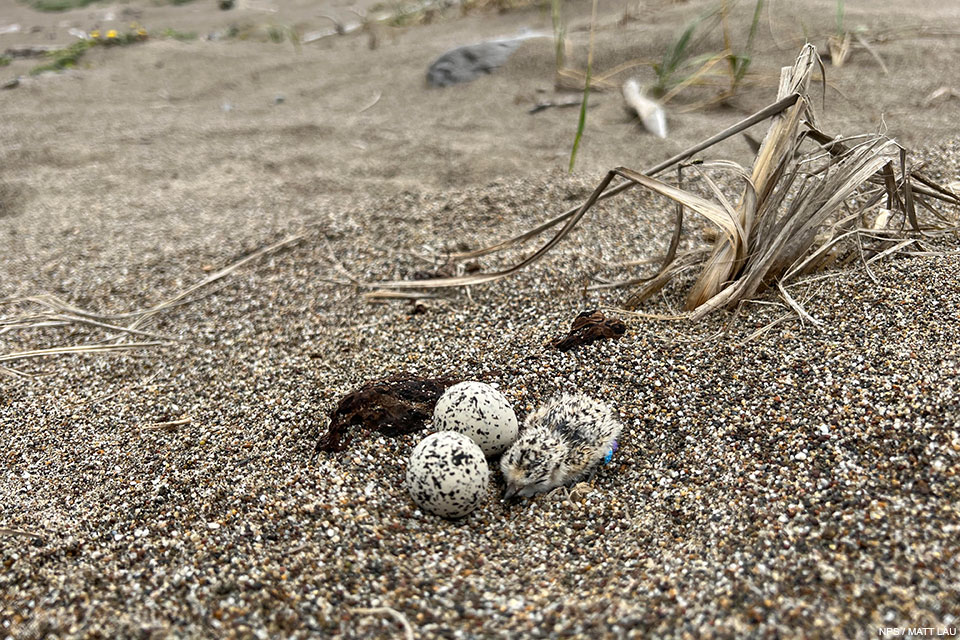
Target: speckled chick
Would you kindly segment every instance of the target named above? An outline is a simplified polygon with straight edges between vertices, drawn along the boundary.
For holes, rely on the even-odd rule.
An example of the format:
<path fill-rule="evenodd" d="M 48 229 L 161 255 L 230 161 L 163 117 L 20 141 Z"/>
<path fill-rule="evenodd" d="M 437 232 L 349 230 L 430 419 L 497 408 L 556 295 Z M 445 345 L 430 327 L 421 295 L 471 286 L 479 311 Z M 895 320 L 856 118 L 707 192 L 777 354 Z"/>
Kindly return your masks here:
<path fill-rule="evenodd" d="M 501 469 L 507 485 L 505 499 L 515 496 L 526 497 L 564 485 L 572 484 L 595 473 L 598 466 L 612 449 L 622 428 L 614 412 L 607 405 L 583 395 L 564 395 L 554 398 L 527 417 L 524 428 L 519 437 L 501 458 Z"/>

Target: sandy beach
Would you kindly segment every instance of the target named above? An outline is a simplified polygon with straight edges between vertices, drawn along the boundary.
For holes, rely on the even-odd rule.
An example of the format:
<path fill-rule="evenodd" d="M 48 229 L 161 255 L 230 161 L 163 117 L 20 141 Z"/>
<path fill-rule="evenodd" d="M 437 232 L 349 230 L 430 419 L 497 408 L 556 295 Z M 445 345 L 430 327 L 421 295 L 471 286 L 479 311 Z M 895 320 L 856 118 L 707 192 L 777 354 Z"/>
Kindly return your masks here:
<path fill-rule="evenodd" d="M 555 107 L 528 113 L 539 102 L 579 95 L 555 90 L 555 48 L 549 37 L 525 41 L 503 67 L 468 84 L 428 89 L 425 69 L 437 56 L 456 46 L 529 31 L 552 32 L 549 6 L 441 11 L 431 22 L 327 36 L 309 42 L 271 41 L 269 33 L 318 33 L 374 7 L 370 3 L 244 2 L 226 12 L 207 0 L 171 5 L 135 0 L 49 14 L 15 1 L 0 5 L 0 48 L 72 43 L 71 30 L 146 28 L 151 37 L 130 46 L 94 47 L 66 72 L 29 75 L 41 59 L 16 58 L 0 69 L 0 82 L 20 81 L 0 94 L 0 321 L 68 306 L 96 322 L 2 327 L 0 408 L 0 638 L 402 638 L 518 638 L 879 637 L 881 629 L 960 628 L 960 245 L 956 233 L 919 238 L 911 251 L 845 267 L 792 291 L 816 323 L 799 318 L 775 293 L 700 321 L 658 319 L 681 313 L 683 287 L 670 287 L 626 321 L 625 336 L 561 353 L 550 345 L 581 311 L 602 308 L 614 316 L 629 290 L 587 288 L 594 283 L 646 275 L 668 248 L 674 212 L 665 200 L 638 189 L 600 204 L 543 260 L 510 278 L 469 288 L 432 290 L 417 300 L 369 300 L 362 284 L 448 272 L 444 256 L 512 237 L 583 201 L 610 168 L 652 166 L 773 102 L 779 67 L 791 64 L 807 37 L 820 48 L 834 29 L 835 2 L 771 3 L 760 22 L 749 82 L 724 105 L 668 112 L 669 138 L 651 136 L 625 111 L 619 90 L 594 91 L 574 172 L 567 172 L 578 109 Z M 394 438 L 358 429 L 344 452 L 314 452 L 338 399 L 365 382 L 399 374 L 483 380 L 502 390 L 521 419 L 557 392 L 581 392 L 610 403 L 624 425 L 618 453 L 593 482 L 572 492 L 505 503 L 497 472 L 479 509 L 453 523 L 418 510 L 403 485 L 408 456 L 430 429 Z M 839 68 L 826 63 L 826 92 L 813 90 L 823 129 L 848 136 L 882 130 L 909 149 L 911 161 L 944 185 L 960 181 L 960 65 L 960 7 L 924 0 L 916 3 L 846 2 L 845 23 L 872 42 Z M 634 60 L 642 80 L 685 26 L 714 3 L 653 1 L 599 4 L 594 66 L 598 73 Z M 569 2 L 570 64 L 585 67 L 590 3 Z M 56 347 L 137 342 L 138 349 L 3 360 L 2 355 Z M 544 237 L 476 260 L 485 272 L 513 264 L 543 244 Z M 751 146 L 739 135 L 701 155 L 750 164 Z M 681 250 L 702 243 L 701 222 L 689 216 Z M 142 319 L 133 334 L 102 326 L 103 318 Z M 753 4 L 744 3 L 731 18 L 731 28 L 744 34 Z M 248 256 L 254 257 L 203 288 L 189 289 Z"/>

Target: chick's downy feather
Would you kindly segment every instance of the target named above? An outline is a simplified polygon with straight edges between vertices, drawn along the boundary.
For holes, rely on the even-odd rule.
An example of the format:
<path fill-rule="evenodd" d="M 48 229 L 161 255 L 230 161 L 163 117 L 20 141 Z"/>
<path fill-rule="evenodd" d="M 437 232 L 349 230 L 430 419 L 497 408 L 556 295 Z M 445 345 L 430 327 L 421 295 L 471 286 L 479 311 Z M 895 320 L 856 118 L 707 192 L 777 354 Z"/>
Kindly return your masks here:
<path fill-rule="evenodd" d="M 524 497 L 575 482 L 591 474 L 611 450 L 620 432 L 621 426 L 614 413 L 607 405 L 582 395 L 563 395 L 551 400 L 526 418 L 524 431 L 501 459 L 501 469 L 507 483 L 507 497 L 514 495 Z"/>

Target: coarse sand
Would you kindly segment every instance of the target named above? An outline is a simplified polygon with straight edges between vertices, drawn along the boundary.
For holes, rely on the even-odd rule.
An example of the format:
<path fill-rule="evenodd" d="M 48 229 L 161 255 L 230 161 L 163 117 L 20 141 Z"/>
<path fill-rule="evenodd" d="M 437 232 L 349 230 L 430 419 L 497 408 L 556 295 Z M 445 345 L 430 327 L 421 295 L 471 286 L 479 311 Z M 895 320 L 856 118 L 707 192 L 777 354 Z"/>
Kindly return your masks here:
<path fill-rule="evenodd" d="M 301 233 L 302 239 L 242 267 L 139 327 L 170 341 L 126 353 L 69 355 L 3 362 L 35 378 L 0 375 L 0 638 L 397 638 L 409 628 L 416 638 L 638 637 L 878 637 L 883 628 L 960 628 L 960 278 L 957 237 L 924 238 L 920 250 L 838 272 L 792 291 L 819 325 L 801 321 L 772 295 L 697 323 L 626 316 L 626 335 L 562 353 L 549 346 L 581 311 L 622 303 L 624 290 L 587 290 L 591 277 L 622 278 L 650 272 L 651 266 L 617 266 L 662 255 L 670 239 L 671 208 L 639 190 L 601 204 L 546 258 L 512 278 L 419 300 L 368 301 L 352 282 L 394 279 L 445 266 L 427 257 L 508 238 L 583 200 L 609 167 L 652 165 L 771 102 L 776 68 L 791 62 L 803 38 L 832 30 L 835 2 L 772 3 L 755 58 L 760 81 L 726 107 L 670 115 L 671 138 L 660 143 L 628 120 L 616 91 L 595 93 L 576 172 L 565 172 L 577 110 L 526 111 L 553 94 L 554 51 L 549 39 L 526 42 L 503 69 L 467 85 L 428 91 L 423 77 L 428 63 L 450 47 L 528 28 L 550 30 L 550 12 L 535 8 L 450 15 L 431 24 L 384 30 L 372 51 L 364 34 L 333 36 L 300 47 L 253 38 L 184 42 L 159 37 L 130 47 L 93 48 L 76 70 L 29 78 L 29 59 L 0 69 L 22 83 L 0 93 L 0 302 L 4 319 L 39 307 L 12 299 L 46 294 L 101 315 L 151 308 L 257 249 Z M 398 373 L 478 379 L 499 386 L 521 419 L 556 392 L 584 392 L 614 406 L 624 426 L 617 454 L 589 486 L 507 503 L 497 473 L 479 509 L 454 523 L 420 512 L 402 486 L 407 457 L 429 430 L 396 438 L 358 433 L 345 452 L 313 454 L 316 441 L 338 399 L 364 382 Z M 932 2 L 847 3 L 847 24 L 893 35 L 873 45 L 890 75 L 863 49 L 838 70 L 828 65 L 824 130 L 848 135 L 885 126 L 945 185 L 960 177 L 955 98 L 926 99 L 940 87 L 959 87 L 960 8 Z M 235 22 L 292 25 L 304 32 L 331 26 L 321 13 L 350 17 L 346 6 L 251 2 L 229 13 L 202 0 L 177 7 L 135 2 L 43 15 L 20 3 L 0 7 L 0 24 L 21 23 L 21 32 L 0 35 L 0 45 L 70 41 L 65 30 L 139 21 L 150 30 L 215 31 Z M 645 2 L 622 23 L 623 4 L 601 2 L 597 68 L 658 56 L 682 26 L 711 6 L 704 2 Z M 148 339 L 76 324 L 2 330 L 0 354 L 64 345 Z M 584 58 L 586 4 L 571 2 L 571 32 Z M 536 242 L 479 260 L 485 270 L 508 264 L 531 251 Z M 674 314 L 683 290 L 672 287 L 643 311 Z M 749 145 L 733 139 L 708 154 L 749 162 Z"/>

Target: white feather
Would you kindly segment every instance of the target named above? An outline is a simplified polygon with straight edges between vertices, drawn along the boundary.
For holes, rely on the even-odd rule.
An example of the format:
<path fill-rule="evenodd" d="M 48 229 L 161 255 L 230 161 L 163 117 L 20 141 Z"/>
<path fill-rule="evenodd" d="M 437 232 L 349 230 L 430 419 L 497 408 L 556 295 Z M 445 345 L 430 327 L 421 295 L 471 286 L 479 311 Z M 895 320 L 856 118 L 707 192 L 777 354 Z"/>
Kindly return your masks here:
<path fill-rule="evenodd" d="M 668 133 L 664 108 L 656 101 L 644 95 L 637 79 L 631 78 L 625 82 L 622 88 L 624 99 L 631 109 L 636 112 L 646 129 L 661 139 L 667 138 Z"/>

